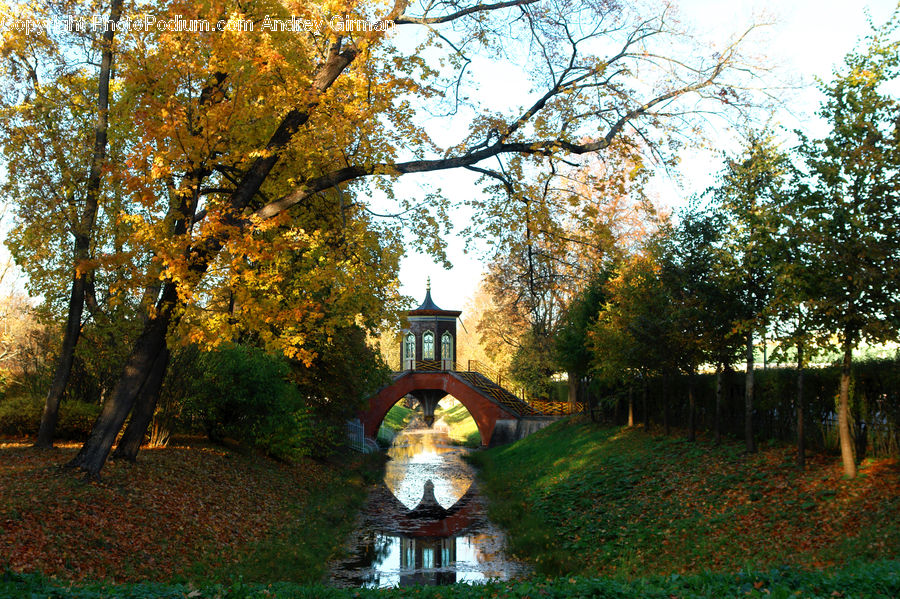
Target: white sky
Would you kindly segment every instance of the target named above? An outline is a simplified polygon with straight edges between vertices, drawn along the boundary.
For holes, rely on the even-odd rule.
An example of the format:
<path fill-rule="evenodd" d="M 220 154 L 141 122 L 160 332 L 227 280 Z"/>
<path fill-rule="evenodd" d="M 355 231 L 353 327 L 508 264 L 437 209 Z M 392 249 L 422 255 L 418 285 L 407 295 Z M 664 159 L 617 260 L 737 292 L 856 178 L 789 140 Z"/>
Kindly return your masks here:
<path fill-rule="evenodd" d="M 813 135 L 825 133 L 814 117 L 820 97 L 813 77 L 829 79 L 833 69 L 868 31 L 866 10 L 876 25 L 884 23 L 898 5 L 897 0 L 784 0 L 780 3 L 767 0 L 683 0 L 678 3 L 685 24 L 691 24 L 698 35 L 714 41 L 721 40 L 751 21 L 754 15 L 765 15 L 775 23 L 759 36 L 751 52 L 766 54 L 769 60 L 779 66 L 779 78 L 803 84 L 805 88 L 792 92 L 789 111 L 778 115 L 779 121 L 788 131 L 799 128 Z M 447 272 L 427 256 L 411 253 L 402 261 L 400 277 L 402 292 L 413 297 L 418 304 L 424 294 L 425 278 L 430 275 L 432 280 L 432 297 L 439 306 L 446 309 L 462 309 L 477 287 L 484 268 L 477 256 L 463 253 L 463 240 L 451 237 L 448 241 L 448 257 L 455 267 Z M 669 179 L 658 180 L 653 187 L 663 202 L 672 205 L 712 184 L 721 164 L 721 152 L 735 147 L 735 137 L 724 129 L 712 144 L 717 150 L 710 152 L 692 152 L 682 157 L 683 187 Z M 429 175 L 428 181 L 443 190 L 451 200 L 459 201 L 479 192 L 473 184 L 474 178 L 467 172 L 453 171 Z M 507 78 L 490 76 L 481 85 L 481 93 L 489 98 L 494 95 L 505 98 L 515 93 L 517 82 Z M 453 217 L 459 229 L 466 225 L 466 214 L 459 210 Z M 417 188 L 412 181 L 404 181 L 403 189 L 415 194 Z"/>

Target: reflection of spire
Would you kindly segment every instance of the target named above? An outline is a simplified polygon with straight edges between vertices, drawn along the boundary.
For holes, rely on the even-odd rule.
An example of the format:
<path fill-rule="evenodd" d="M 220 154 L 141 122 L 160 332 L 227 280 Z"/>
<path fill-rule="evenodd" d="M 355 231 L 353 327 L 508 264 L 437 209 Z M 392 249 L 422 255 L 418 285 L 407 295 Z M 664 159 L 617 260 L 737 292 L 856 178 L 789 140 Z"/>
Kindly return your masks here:
<path fill-rule="evenodd" d="M 426 291 L 430 291 L 431 286 L 430 281 L 430 276 L 428 276 L 427 279 L 426 287 Z"/>
<path fill-rule="evenodd" d="M 423 496 L 419 503 L 410 513 L 413 517 L 420 518 L 429 518 L 440 519 L 447 516 L 447 510 L 440 505 L 435 496 L 435 486 L 432 480 L 428 479 L 424 484 L 423 489 Z"/>

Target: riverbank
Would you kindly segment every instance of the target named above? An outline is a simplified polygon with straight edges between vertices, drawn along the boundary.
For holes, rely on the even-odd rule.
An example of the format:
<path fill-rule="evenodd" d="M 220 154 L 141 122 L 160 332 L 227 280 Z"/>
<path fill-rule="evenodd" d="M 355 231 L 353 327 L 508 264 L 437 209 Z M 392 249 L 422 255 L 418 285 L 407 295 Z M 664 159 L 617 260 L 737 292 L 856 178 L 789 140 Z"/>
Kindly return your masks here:
<path fill-rule="evenodd" d="M 698 575 L 706 571 L 729 573 L 789 566 L 812 569 L 847 566 L 851 569 L 900 558 L 900 468 L 896 460 L 864 461 L 858 479 L 844 480 L 835 456 L 812 455 L 804 472 L 795 469 L 793 448 L 776 446 L 761 449 L 758 454 L 746 455 L 738 442 L 727 442 L 718 447 L 709 442 L 690 443 L 680 438 L 649 435 L 638 429 L 600 428 L 587 422 L 574 420 L 559 422 L 515 444 L 475 454 L 491 505 L 489 516 L 508 531 L 511 554 L 532 562 L 538 571 L 550 575 L 573 574 L 632 578 L 650 575 Z M 894 561 L 894 581 L 900 575 Z"/>
<path fill-rule="evenodd" d="M 183 440 L 162 449 L 143 449 L 136 464 L 110 462 L 104 469 L 102 483 L 85 483 L 77 473 L 60 469 L 77 452 L 78 444 L 65 444 L 51 451 L 37 451 L 24 442 L 0 442 L 0 570 L 7 570 L 6 581 L 14 573 L 38 573 L 64 581 L 128 581 L 187 582 L 230 585 L 235 581 L 290 581 L 311 584 L 323 580 L 329 557 L 337 553 L 366 494 L 366 485 L 381 475 L 381 465 L 376 458 L 353 457 L 330 465 L 308 460 L 289 465 L 201 441 Z"/>
<path fill-rule="evenodd" d="M 405 428 L 416 414 L 415 410 L 405 407 L 398 402 L 386 414 L 381 426 L 377 432 L 376 439 L 382 446 L 386 447 L 390 445 L 395 437 Z"/>
<path fill-rule="evenodd" d="M 442 420 L 448 427 L 448 434 L 451 440 L 458 445 L 473 448 L 477 448 L 481 446 L 481 437 L 476 424 L 468 411 L 462 403 L 457 402 L 449 408 L 445 409 L 439 404 L 435 411 L 435 417 Z"/>

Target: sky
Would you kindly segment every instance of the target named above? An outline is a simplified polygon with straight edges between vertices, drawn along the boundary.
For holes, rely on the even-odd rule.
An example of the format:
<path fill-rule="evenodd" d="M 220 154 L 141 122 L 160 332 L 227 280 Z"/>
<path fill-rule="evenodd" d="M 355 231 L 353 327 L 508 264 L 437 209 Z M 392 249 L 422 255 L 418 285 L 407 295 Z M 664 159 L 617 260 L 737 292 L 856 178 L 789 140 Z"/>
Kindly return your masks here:
<path fill-rule="evenodd" d="M 868 11 L 875 25 L 883 24 L 898 5 L 897 0 L 790 0 L 779 2 L 764 0 L 682 0 L 678 5 L 684 24 L 691 25 L 697 35 L 712 40 L 723 39 L 759 15 L 772 24 L 762 30 L 750 47 L 752 53 L 765 54 L 769 61 L 777 65 L 777 78 L 793 82 L 787 107 L 777 115 L 777 122 L 788 132 L 799 128 L 814 136 L 827 132 L 815 115 L 821 97 L 815 87 L 815 77 L 829 80 L 833 70 L 869 31 L 866 15 Z M 449 237 L 447 254 L 454 267 L 448 272 L 427 256 L 410 251 L 402 262 L 400 274 L 401 292 L 414 298 L 416 305 L 424 295 L 426 277 L 431 276 L 432 297 L 439 306 L 446 309 L 463 309 L 476 290 L 484 269 L 480 254 L 463 252 L 465 241 L 458 237 Z M 737 147 L 734 132 L 723 129 L 716 132 L 711 144 L 716 149 L 704 152 L 692 151 L 681 156 L 680 170 L 682 175 L 680 184 L 665 175 L 658 176 L 652 185 L 663 205 L 676 206 L 685 198 L 708 187 L 721 167 L 721 151 Z M 440 187 L 451 201 L 460 201 L 479 192 L 470 173 L 454 171 L 429 175 L 429 181 L 404 181 L 401 188 L 408 193 L 422 193 L 423 185 L 430 184 Z M 510 97 L 523 83 L 492 72 L 481 85 L 481 93 L 486 96 Z M 454 223 L 458 229 L 466 226 L 468 214 L 464 209 L 454 212 Z"/>
<path fill-rule="evenodd" d="M 691 24 L 697 35 L 710 40 L 722 40 L 751 21 L 755 15 L 764 15 L 774 23 L 759 34 L 750 49 L 754 53 L 764 53 L 779 66 L 779 79 L 796 78 L 806 86 L 792 92 L 789 111 L 782 111 L 777 117 L 788 132 L 798 127 L 813 134 L 825 132 L 814 116 L 820 97 L 814 86 L 814 77 L 829 78 L 832 70 L 868 31 L 866 15 L 868 9 L 874 23 L 883 24 L 897 6 L 897 0 L 792 0 L 777 2 L 766 0 L 682 0 L 678 5 L 684 24 Z M 464 253 L 465 240 L 456 234 L 447 238 L 447 254 L 454 267 L 446 271 L 429 257 L 412 251 L 403 259 L 400 272 L 401 292 L 411 297 L 415 306 L 423 299 L 426 278 L 430 276 L 434 301 L 444 309 L 463 309 L 476 290 L 483 272 L 483 252 Z M 735 136 L 730 130 L 717 130 L 711 144 L 716 149 L 707 152 L 693 151 L 682 156 L 680 184 L 664 175 L 655 178 L 653 188 L 663 205 L 676 206 L 686 197 L 709 186 L 721 165 L 721 151 L 735 147 Z M 451 201 L 459 203 L 480 193 L 472 172 L 457 170 L 426 175 L 403 177 L 398 185 L 398 195 L 421 196 L 430 188 L 440 188 Z M 524 80 L 483 66 L 477 83 L 480 97 L 503 104 L 507 98 L 526 95 L 529 86 Z M 463 134 L 462 128 L 447 128 L 443 121 L 441 127 L 430 130 L 437 143 L 451 143 Z M 457 231 L 468 224 L 469 212 L 462 206 L 451 213 Z M 8 255 L 5 247 L 0 246 L 0 268 Z M 0 225 L 0 237 L 5 237 L 7 218 Z"/>

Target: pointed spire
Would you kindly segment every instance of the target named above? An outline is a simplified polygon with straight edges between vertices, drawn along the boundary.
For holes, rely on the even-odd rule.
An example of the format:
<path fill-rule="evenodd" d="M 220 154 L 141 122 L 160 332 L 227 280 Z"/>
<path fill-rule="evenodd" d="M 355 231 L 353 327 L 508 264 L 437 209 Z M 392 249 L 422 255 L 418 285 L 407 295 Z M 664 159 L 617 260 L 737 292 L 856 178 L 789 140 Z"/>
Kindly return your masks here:
<path fill-rule="evenodd" d="M 426 293 L 425 298 L 423 302 L 415 311 L 421 310 L 425 310 L 440 311 L 441 310 L 433 301 L 431 297 L 431 287 L 430 276 L 428 276 L 426 282 Z"/>

